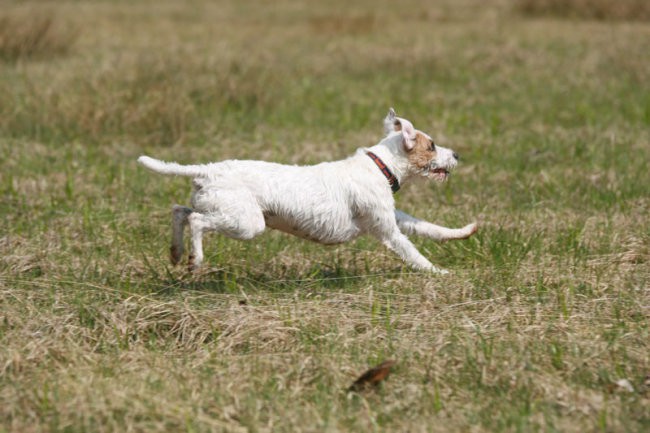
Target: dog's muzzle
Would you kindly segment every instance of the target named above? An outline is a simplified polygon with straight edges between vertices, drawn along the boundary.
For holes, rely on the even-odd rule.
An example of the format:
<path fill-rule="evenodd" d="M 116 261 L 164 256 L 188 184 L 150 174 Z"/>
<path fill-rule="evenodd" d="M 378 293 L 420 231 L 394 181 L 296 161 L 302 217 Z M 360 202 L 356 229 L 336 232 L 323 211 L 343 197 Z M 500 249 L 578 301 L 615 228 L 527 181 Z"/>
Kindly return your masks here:
<path fill-rule="evenodd" d="M 424 174 L 427 177 L 441 182 L 446 180 L 449 176 L 451 171 L 456 167 L 459 157 L 456 152 L 450 152 L 449 151 L 450 155 L 445 155 L 442 160 L 438 159 L 431 161 Z"/>

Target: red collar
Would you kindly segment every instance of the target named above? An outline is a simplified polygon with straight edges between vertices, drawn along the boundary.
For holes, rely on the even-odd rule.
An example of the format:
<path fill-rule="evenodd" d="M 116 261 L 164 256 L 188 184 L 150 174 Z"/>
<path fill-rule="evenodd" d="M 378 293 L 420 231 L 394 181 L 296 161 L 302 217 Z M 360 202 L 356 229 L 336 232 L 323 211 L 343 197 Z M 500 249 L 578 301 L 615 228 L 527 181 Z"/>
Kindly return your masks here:
<path fill-rule="evenodd" d="M 392 192 L 395 193 L 400 189 L 400 185 L 398 180 L 381 159 L 377 155 L 370 151 L 367 151 L 367 154 L 379 168 L 384 176 L 386 177 L 391 187 Z"/>

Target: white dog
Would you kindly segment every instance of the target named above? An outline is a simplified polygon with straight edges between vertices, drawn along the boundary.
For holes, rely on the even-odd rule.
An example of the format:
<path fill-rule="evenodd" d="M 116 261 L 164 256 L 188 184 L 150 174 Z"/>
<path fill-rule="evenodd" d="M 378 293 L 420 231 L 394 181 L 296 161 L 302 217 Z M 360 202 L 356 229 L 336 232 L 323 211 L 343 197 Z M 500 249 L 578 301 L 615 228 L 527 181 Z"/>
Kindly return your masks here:
<path fill-rule="evenodd" d="M 354 155 L 341 161 L 325 162 L 311 166 L 292 166 L 260 161 L 230 160 L 202 165 L 184 165 L 164 162 L 145 156 L 139 157 L 138 162 L 158 173 L 193 177 L 192 208 L 177 205 L 173 206 L 171 258 L 172 264 L 177 264 L 183 255 L 183 232 L 185 225 L 189 224 L 191 233 L 190 268 L 198 267 L 203 259 L 202 237 L 205 231 L 214 231 L 236 239 L 252 239 L 269 227 L 323 244 L 336 244 L 348 241 L 364 234 L 372 234 L 414 268 L 439 273 L 448 272 L 435 266 L 416 249 L 405 234 L 413 234 L 424 236 L 440 241 L 468 238 L 477 231 L 476 223 L 457 229 L 444 228 L 415 218 L 395 208 L 393 194 L 404 183 L 417 175 L 444 181 L 457 163 L 458 155 L 450 150 L 436 145 L 428 135 L 418 130 L 407 120 L 396 116 L 392 107 L 384 121 L 386 135 L 376 146 L 358 149 Z"/>

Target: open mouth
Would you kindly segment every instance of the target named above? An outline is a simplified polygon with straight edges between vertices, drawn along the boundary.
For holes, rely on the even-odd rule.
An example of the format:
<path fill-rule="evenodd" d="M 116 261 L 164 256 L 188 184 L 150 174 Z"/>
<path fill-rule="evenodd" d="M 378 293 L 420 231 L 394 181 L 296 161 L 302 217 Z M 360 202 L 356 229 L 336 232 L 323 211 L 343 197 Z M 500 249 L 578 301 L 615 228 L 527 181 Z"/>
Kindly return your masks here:
<path fill-rule="evenodd" d="M 442 168 L 436 168 L 429 171 L 429 176 L 434 179 L 442 181 L 446 180 L 450 173 L 448 169 Z"/>

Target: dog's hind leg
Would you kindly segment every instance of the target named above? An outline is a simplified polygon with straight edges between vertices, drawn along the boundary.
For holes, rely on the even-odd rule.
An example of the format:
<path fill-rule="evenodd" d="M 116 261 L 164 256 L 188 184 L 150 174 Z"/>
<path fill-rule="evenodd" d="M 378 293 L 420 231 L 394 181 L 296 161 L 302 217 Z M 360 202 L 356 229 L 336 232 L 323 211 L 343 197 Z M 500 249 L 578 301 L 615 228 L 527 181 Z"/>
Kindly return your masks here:
<path fill-rule="evenodd" d="M 433 224 L 416 218 L 399 210 L 395 210 L 395 216 L 397 224 L 402 232 L 409 235 L 413 234 L 430 238 L 439 241 L 466 239 L 477 232 L 477 223 L 472 223 L 462 228 L 454 229 L 444 227 Z"/>
<path fill-rule="evenodd" d="M 197 212 L 192 212 L 188 217 L 188 222 L 190 227 L 191 243 L 190 254 L 188 260 L 188 266 L 189 270 L 193 270 L 199 267 L 203 260 L 203 253 L 202 240 L 203 234 L 210 226 L 210 220 L 202 214 Z"/>
<path fill-rule="evenodd" d="M 188 216 L 193 212 L 190 208 L 178 205 L 174 205 L 172 209 L 172 240 L 170 250 L 170 260 L 173 265 L 177 265 L 180 261 L 182 257 L 184 249 L 183 236 L 184 227 L 188 224 Z"/>
<path fill-rule="evenodd" d="M 189 260 L 189 268 L 194 269 L 199 267 L 203 260 L 202 236 L 206 231 L 214 231 L 232 238 L 242 240 L 249 240 L 262 233 L 266 226 L 262 211 L 257 203 L 248 191 L 218 192 L 217 199 L 212 204 L 213 210 L 209 213 L 204 213 L 193 211 L 187 217 L 191 234 L 191 250 Z"/>

